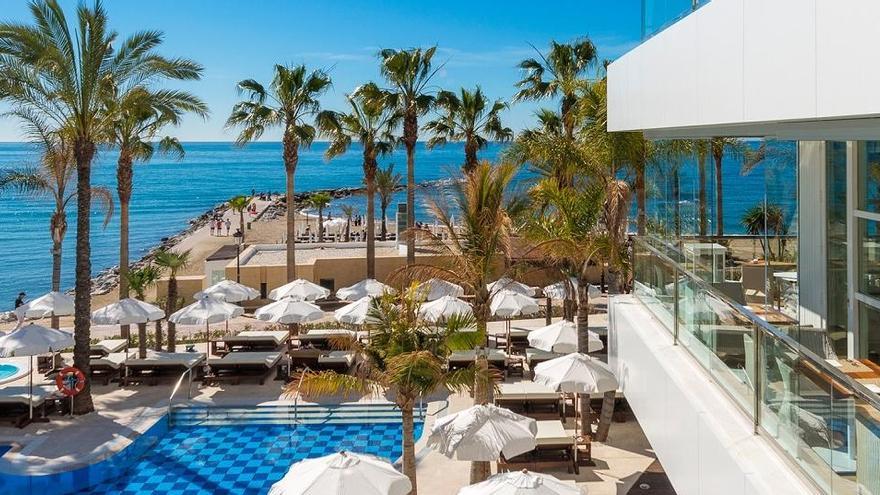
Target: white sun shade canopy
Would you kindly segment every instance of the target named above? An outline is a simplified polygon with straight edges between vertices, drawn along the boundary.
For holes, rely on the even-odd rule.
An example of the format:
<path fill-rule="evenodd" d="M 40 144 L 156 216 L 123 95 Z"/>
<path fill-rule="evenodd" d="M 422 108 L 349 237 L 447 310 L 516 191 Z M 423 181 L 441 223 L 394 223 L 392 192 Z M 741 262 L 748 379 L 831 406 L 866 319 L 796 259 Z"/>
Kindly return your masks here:
<path fill-rule="evenodd" d="M 434 323 L 447 319 L 455 315 L 469 316 L 472 315 L 472 310 L 471 305 L 453 296 L 443 296 L 436 300 L 422 304 L 419 309 L 419 313 L 420 317 L 429 322 Z"/>
<path fill-rule="evenodd" d="M 578 340 L 577 327 L 575 323 L 565 320 L 557 322 L 530 332 L 527 337 L 530 346 L 545 351 L 559 353 L 568 353 L 577 352 L 578 348 Z M 605 347 L 596 332 L 588 331 L 588 352 L 595 352 L 603 349 Z"/>
<path fill-rule="evenodd" d="M 252 288 L 237 282 L 230 280 L 222 280 L 201 291 L 196 293 L 194 297 L 198 299 L 208 296 L 214 297 L 230 303 L 235 303 L 255 299 L 260 296 L 260 292 Z"/>
<path fill-rule="evenodd" d="M 372 298 L 368 296 L 366 296 L 358 300 L 340 308 L 334 311 L 334 318 L 341 323 L 356 325 L 362 325 L 366 322 Z"/>
<path fill-rule="evenodd" d="M 537 313 L 540 309 L 538 302 L 533 298 L 518 292 L 507 290 L 502 290 L 493 296 L 490 303 L 490 310 L 493 315 L 503 318 L 510 318 Z"/>
<path fill-rule="evenodd" d="M 365 279 L 351 286 L 342 288 L 336 291 L 336 296 L 340 299 L 348 301 L 355 301 L 364 297 L 379 297 L 386 293 L 395 293 L 393 288 L 374 279 Z"/>
<path fill-rule="evenodd" d="M 270 488 L 268 495 L 407 495 L 412 488 L 409 478 L 396 470 L 389 462 L 371 455 L 345 452 L 341 452 L 321 457 L 303 460 L 292 465 L 285 476 Z"/>
<path fill-rule="evenodd" d="M 433 278 L 418 285 L 416 290 L 418 295 L 428 301 L 434 301 L 446 296 L 450 296 L 456 298 L 461 297 L 464 293 L 464 289 L 460 286 L 451 282 L 437 278 Z"/>
<path fill-rule="evenodd" d="M 174 313 L 169 317 L 169 321 L 182 325 L 204 325 L 224 322 L 242 315 L 245 311 L 242 307 L 229 303 L 213 297 L 204 297 Z"/>
<path fill-rule="evenodd" d="M 544 287 L 543 292 L 545 296 L 555 300 L 563 300 L 569 298 L 569 289 L 574 290 L 573 299 L 577 299 L 577 291 L 579 286 L 576 278 L 570 276 L 569 281 L 562 280 Z M 590 299 L 598 298 L 602 293 L 599 288 L 589 283 L 588 288 L 588 295 Z"/>
<path fill-rule="evenodd" d="M 611 370 L 606 364 L 581 353 L 573 353 L 540 363 L 535 366 L 533 380 L 560 392 L 585 394 L 598 393 L 603 393 L 617 390 L 619 386 L 618 381 Z"/>
<path fill-rule="evenodd" d="M 285 298 L 257 309 L 255 315 L 259 320 L 284 324 L 300 324 L 320 320 L 324 315 L 323 309 L 311 303 L 293 298 Z"/>
<path fill-rule="evenodd" d="M 72 347 L 75 343 L 71 333 L 34 324 L 28 324 L 0 337 L 0 357 L 31 356 L 60 351 Z"/>
<path fill-rule="evenodd" d="M 492 294 L 498 293 L 505 290 L 510 291 L 517 292 L 524 295 L 532 297 L 535 296 L 536 292 L 535 288 L 511 279 L 507 277 L 504 277 L 496 281 L 486 285 L 488 291 Z"/>
<path fill-rule="evenodd" d="M 572 482 L 567 483 L 553 476 L 541 473 L 536 473 L 523 470 L 518 471 L 499 473 L 480 483 L 464 487 L 458 491 L 458 495 L 582 495 L 580 489 Z"/>
<path fill-rule="evenodd" d="M 14 310 L 15 315 L 20 319 L 33 318 L 41 318 L 53 316 L 69 316 L 74 314 L 74 300 L 72 296 L 57 291 L 53 291 L 44 295 L 25 303 Z"/>
<path fill-rule="evenodd" d="M 165 312 L 160 308 L 151 304 L 132 298 L 126 298 L 98 309 L 91 313 L 91 320 L 94 324 L 101 325 L 122 325 L 141 324 L 159 320 L 165 317 Z"/>
<path fill-rule="evenodd" d="M 428 438 L 428 446 L 450 458 L 468 461 L 497 461 L 502 453 L 507 459 L 533 450 L 536 445 L 537 424 L 535 420 L 515 413 L 507 409 L 488 404 L 474 406 L 459 412 L 437 419 Z"/>
<path fill-rule="evenodd" d="M 330 290 L 314 283 L 303 279 L 298 279 L 272 290 L 269 294 L 269 298 L 275 300 L 280 300 L 286 298 L 294 298 L 306 301 L 312 301 L 324 298 L 330 295 Z"/>

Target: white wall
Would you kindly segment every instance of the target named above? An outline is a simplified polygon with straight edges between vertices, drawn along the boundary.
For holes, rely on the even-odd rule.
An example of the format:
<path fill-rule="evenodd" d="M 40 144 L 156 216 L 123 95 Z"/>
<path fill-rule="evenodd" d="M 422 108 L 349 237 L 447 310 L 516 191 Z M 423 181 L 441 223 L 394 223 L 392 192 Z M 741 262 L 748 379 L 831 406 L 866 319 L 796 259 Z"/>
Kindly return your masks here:
<path fill-rule="evenodd" d="M 680 495 L 801 495 L 819 493 L 803 481 L 762 437 L 754 435 L 752 423 L 712 381 L 683 348 L 672 345 L 672 337 L 634 296 L 617 296 L 612 299 L 609 310 L 609 362 L 621 382 L 621 388 L 676 491 Z"/>
<path fill-rule="evenodd" d="M 880 64 L 875 62 L 877 25 L 880 21 L 880 2 L 873 0 L 714 0 L 626 54 L 609 66 L 609 131 L 648 130 L 660 137 L 692 136 L 719 134 L 764 135 L 808 139 L 839 126 L 824 119 L 851 119 L 880 116 Z M 853 139 L 880 136 L 879 120 L 870 122 L 846 122 Z"/>

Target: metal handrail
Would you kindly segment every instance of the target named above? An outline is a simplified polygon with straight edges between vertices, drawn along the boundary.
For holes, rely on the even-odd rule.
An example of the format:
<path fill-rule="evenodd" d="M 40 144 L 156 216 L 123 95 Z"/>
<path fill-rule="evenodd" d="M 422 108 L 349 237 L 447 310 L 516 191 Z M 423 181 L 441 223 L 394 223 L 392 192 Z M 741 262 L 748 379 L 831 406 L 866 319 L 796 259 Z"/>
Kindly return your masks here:
<path fill-rule="evenodd" d="M 187 368 L 180 376 L 172 390 L 168 402 L 167 411 L 170 421 L 170 417 L 172 406 L 173 400 L 183 381 L 184 377 L 189 376 L 189 381 L 187 391 L 187 400 L 192 398 L 191 392 L 192 384 L 192 372 L 193 368 Z"/>
<path fill-rule="evenodd" d="M 745 307 L 692 272 L 676 261 L 647 242 L 641 236 L 633 236 L 634 242 L 669 264 L 680 273 L 687 277 L 700 288 L 710 293 L 727 304 L 760 329 L 779 339 L 793 350 L 798 356 L 828 375 L 847 386 L 860 398 L 876 409 L 880 410 L 880 398 L 861 384 L 834 367 L 802 344 L 755 314 L 749 309 Z M 671 245 L 671 249 L 677 249 Z"/>
<path fill-rule="evenodd" d="M 298 423 L 298 401 L 302 393 L 300 392 L 303 380 L 305 376 L 306 372 L 311 371 L 309 367 L 306 365 L 303 370 L 300 376 L 297 387 L 294 397 L 293 405 L 294 409 L 294 416 L 293 421 L 295 425 Z"/>

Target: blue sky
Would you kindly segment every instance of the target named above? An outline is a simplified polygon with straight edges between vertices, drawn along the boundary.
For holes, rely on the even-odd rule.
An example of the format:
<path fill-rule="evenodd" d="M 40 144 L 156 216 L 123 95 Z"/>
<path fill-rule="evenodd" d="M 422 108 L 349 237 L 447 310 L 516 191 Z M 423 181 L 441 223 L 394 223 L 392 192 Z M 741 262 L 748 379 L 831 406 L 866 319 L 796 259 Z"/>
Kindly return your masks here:
<path fill-rule="evenodd" d="M 528 43 L 543 49 L 551 39 L 564 42 L 586 34 L 598 45 L 601 58 L 614 59 L 637 44 L 640 30 L 640 0 L 593 0 L 540 2 L 447 0 L 439 2 L 405 0 L 345 2 L 336 1 L 152 0 L 142 2 L 111 0 L 105 2 L 113 27 L 123 35 L 142 29 L 157 29 L 165 32 L 162 54 L 193 58 L 205 66 L 204 79 L 183 86 L 208 102 L 213 115 L 206 121 L 190 117 L 173 133 L 184 140 L 231 140 L 235 134 L 222 126 L 236 98 L 235 82 L 250 77 L 267 83 L 274 63 L 300 63 L 329 70 L 335 86 L 321 101 L 325 108 L 342 109 L 343 96 L 361 83 L 379 78 L 376 55 L 379 48 L 439 45 L 436 61 L 447 63 L 435 81 L 439 88 L 450 89 L 480 85 L 488 96 L 510 99 L 520 75 L 516 62 L 534 54 Z M 531 125 L 536 103 L 515 104 L 504 116 L 504 123 L 517 130 Z M 28 21 L 30 17 L 25 0 L 4 0 L 2 15 L 5 20 Z M 0 118 L 0 141 L 19 141 L 21 137 L 15 121 Z M 278 140 L 278 132 L 267 133 L 263 140 Z M 76 2 L 61 0 L 72 10 Z"/>

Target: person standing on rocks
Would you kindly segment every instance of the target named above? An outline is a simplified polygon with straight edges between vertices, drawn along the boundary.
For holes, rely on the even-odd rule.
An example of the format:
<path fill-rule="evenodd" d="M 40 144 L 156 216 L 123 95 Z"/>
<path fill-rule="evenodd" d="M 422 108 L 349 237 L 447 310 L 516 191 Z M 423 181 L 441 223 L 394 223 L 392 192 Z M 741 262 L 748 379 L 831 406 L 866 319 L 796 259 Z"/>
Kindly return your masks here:
<path fill-rule="evenodd" d="M 26 296 L 26 292 L 20 292 L 15 300 L 14 304 L 14 308 L 18 308 L 24 304 L 24 300 Z"/>

